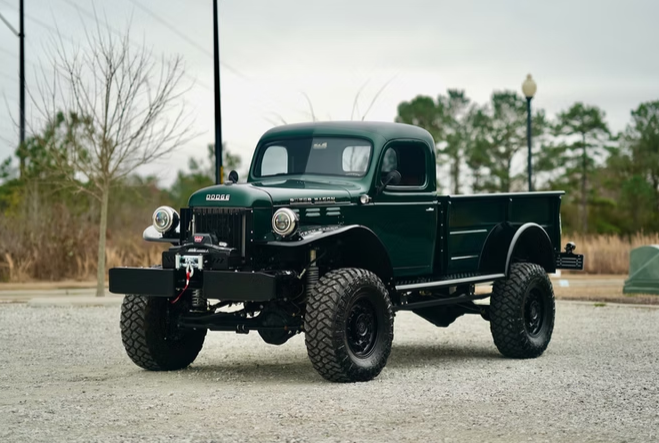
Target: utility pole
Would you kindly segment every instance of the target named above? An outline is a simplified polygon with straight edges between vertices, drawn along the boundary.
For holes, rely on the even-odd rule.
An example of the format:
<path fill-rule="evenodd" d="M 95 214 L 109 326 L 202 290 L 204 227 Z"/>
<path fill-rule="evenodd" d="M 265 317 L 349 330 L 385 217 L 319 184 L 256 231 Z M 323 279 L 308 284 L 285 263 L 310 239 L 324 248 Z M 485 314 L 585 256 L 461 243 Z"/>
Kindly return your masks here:
<path fill-rule="evenodd" d="M 20 164 L 20 174 L 23 176 L 25 164 L 25 156 L 23 152 L 22 153 L 25 140 L 25 67 L 24 44 L 24 40 L 25 36 L 24 31 L 24 15 L 23 0 L 19 0 L 19 31 L 17 31 L 5 17 L 0 14 L 0 18 L 7 26 L 11 30 L 13 34 L 19 37 L 19 96 L 19 114 L 20 136 L 19 154 Z"/>
<path fill-rule="evenodd" d="M 20 95 L 19 99 L 20 103 L 20 147 L 19 149 L 20 153 L 19 157 L 20 161 L 20 175 L 23 176 L 25 167 L 25 152 L 23 152 L 25 140 L 25 67 L 24 44 L 25 37 L 24 30 L 24 1 L 20 0 L 19 39 L 19 44 L 20 48 L 19 53 L 19 66 L 20 88 Z"/>
<path fill-rule="evenodd" d="M 213 15 L 214 37 L 214 88 L 215 110 L 215 156 L 216 160 L 215 168 L 216 184 L 220 184 L 224 183 L 222 149 L 222 123 L 221 112 L 220 89 L 220 74 L 219 51 L 218 7 L 217 0 L 213 0 Z"/>

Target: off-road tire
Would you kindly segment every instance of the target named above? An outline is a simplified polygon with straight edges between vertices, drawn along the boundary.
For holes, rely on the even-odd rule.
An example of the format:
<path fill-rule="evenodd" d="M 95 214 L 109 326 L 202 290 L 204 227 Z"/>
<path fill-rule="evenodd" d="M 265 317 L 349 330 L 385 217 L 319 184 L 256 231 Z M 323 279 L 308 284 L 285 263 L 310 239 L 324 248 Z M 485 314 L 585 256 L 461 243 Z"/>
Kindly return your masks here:
<path fill-rule="evenodd" d="M 541 266 L 531 263 L 515 263 L 511 266 L 509 278 L 494 282 L 489 314 L 490 318 L 490 326 L 495 345 L 504 356 L 512 358 L 534 358 L 540 356 L 546 349 L 551 339 L 555 317 L 555 304 L 552 284 L 545 271 Z M 538 310 L 531 311 L 529 304 L 537 303 Z M 540 314 L 535 317 L 528 312 L 536 312 L 541 309 Z M 539 325 L 533 318 L 541 319 Z"/>
<path fill-rule="evenodd" d="M 169 299 L 160 297 L 148 297 L 137 295 L 126 295 L 122 303 L 120 325 L 123 344 L 130 359 L 138 366 L 151 371 L 166 371 L 183 369 L 193 362 L 202 348 L 207 330 L 180 330 L 172 332 L 174 326 L 170 323 L 176 321 L 176 314 L 184 309 L 184 300 L 180 300 L 181 305 L 171 305 Z"/>
<path fill-rule="evenodd" d="M 326 273 L 313 288 L 307 302 L 304 321 L 305 341 L 309 357 L 314 368 L 325 379 L 335 382 L 349 382 L 368 381 L 378 376 L 386 364 L 390 352 L 393 339 L 393 308 L 386 289 L 381 280 L 370 271 L 354 268 L 343 268 Z M 365 339 L 357 345 L 352 337 L 359 334 L 359 318 L 367 318 L 367 331 L 375 330 L 374 338 Z M 354 346 L 365 346 L 363 353 L 354 350 Z M 370 343 L 371 347 L 369 351 L 364 343 Z M 358 309 L 363 309 L 364 313 L 360 314 Z M 363 315 L 357 319 L 354 315 Z"/>

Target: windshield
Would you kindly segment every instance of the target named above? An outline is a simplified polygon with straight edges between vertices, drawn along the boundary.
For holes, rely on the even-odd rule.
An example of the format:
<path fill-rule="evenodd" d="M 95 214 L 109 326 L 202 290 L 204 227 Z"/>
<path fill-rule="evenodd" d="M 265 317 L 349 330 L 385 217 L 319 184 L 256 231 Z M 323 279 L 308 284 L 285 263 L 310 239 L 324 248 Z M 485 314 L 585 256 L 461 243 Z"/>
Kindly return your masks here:
<path fill-rule="evenodd" d="M 265 148 L 260 149 L 255 166 L 254 176 L 259 177 L 264 177 L 285 175 L 308 174 L 359 177 L 366 175 L 372 150 L 371 144 L 365 140 L 327 137 L 316 137 L 299 139 L 283 140 L 268 144 Z"/>

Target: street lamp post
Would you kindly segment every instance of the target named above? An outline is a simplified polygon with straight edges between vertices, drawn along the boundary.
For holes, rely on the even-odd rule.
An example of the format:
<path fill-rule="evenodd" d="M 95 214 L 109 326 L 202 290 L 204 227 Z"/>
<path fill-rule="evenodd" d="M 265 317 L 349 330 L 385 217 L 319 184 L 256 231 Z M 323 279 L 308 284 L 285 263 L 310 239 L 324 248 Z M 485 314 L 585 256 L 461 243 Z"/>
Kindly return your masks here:
<path fill-rule="evenodd" d="M 528 189 L 530 193 L 533 190 L 532 181 L 532 123 L 531 102 L 537 90 L 537 86 L 530 73 L 528 74 L 526 79 L 522 85 L 522 91 L 527 100 L 527 132 L 528 154 Z"/>

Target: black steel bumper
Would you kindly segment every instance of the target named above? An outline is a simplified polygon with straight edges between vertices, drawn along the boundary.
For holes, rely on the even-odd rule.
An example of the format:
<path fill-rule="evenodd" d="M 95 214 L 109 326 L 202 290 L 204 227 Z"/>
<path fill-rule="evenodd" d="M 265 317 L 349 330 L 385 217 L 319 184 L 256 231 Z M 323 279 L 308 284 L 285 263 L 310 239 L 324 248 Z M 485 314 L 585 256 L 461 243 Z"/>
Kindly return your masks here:
<path fill-rule="evenodd" d="M 204 296 L 209 299 L 215 299 L 237 301 L 267 301 L 276 298 L 277 290 L 277 276 L 258 272 L 245 272 L 205 270 L 195 272 L 190 284 L 190 288 L 203 290 Z M 158 297 L 173 297 L 177 295 L 177 288 L 185 287 L 185 274 L 183 270 L 152 268 L 138 268 L 121 267 L 109 269 L 109 289 L 111 293 L 144 295 Z"/>

